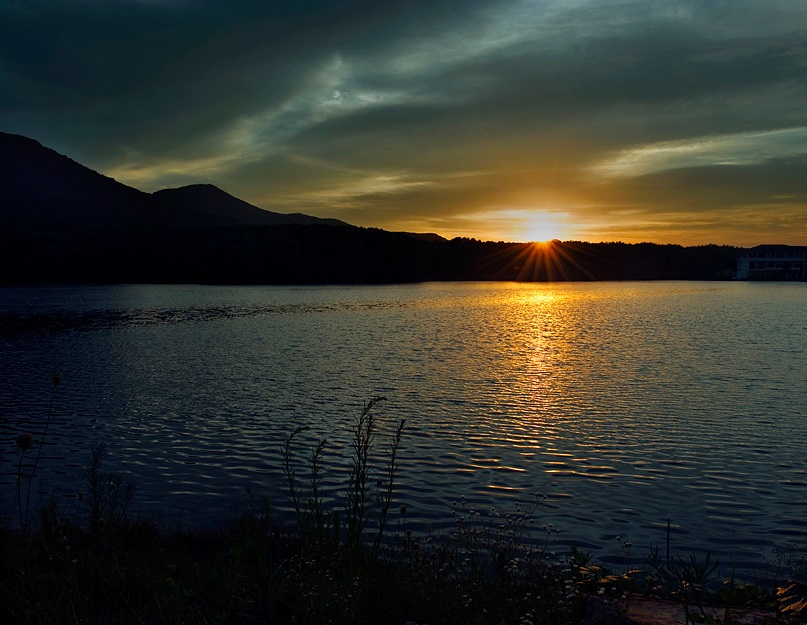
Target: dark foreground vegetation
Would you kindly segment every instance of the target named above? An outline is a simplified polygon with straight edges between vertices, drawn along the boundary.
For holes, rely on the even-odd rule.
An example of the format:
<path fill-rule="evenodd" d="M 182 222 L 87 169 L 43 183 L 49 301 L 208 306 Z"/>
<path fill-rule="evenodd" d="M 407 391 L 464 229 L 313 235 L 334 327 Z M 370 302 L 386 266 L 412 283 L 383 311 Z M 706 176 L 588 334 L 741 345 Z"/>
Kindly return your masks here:
<path fill-rule="evenodd" d="M 462 280 L 573 281 L 612 280 L 724 280 L 733 278 L 741 248 L 714 245 L 687 247 L 678 245 L 566 242 L 555 241 L 550 244 L 487 242 L 472 239 L 428 240 L 401 233 L 347 226 L 305 225 L 282 225 L 184 229 L 136 227 L 73 232 L 23 231 L 0 232 L 0 283 L 187 283 L 248 284 L 359 284 Z"/>
<path fill-rule="evenodd" d="M 710 558 L 671 558 L 653 550 L 639 567 L 610 572 L 579 550 L 553 553 L 554 527 L 537 528 L 535 514 L 541 499 L 503 514 L 485 514 L 468 508 L 463 500 L 456 502 L 454 530 L 442 536 L 413 536 L 406 528 L 406 508 L 394 502 L 397 459 L 406 423 L 382 429 L 373 413 L 381 397 L 367 403 L 352 425 L 350 468 L 338 505 L 328 507 L 321 488 L 328 441 L 306 439 L 306 427 L 297 427 L 281 446 L 282 466 L 294 522 L 283 526 L 274 519 L 271 502 L 248 491 L 243 514 L 225 525 L 202 530 L 161 527 L 154 521 L 129 519 L 134 487 L 123 475 L 104 471 L 105 444 L 94 444 L 74 508 L 61 511 L 53 499 L 40 505 L 37 524 L 29 519 L 30 493 L 50 419 L 36 435 L 22 433 L 16 436 L 17 495 L 14 510 L 2 530 L 2 572 L 0 576 L 0 615 L 5 623 L 293 623 L 568 624 L 611 625 L 625 622 L 630 601 L 639 593 L 678 601 L 685 609 L 686 621 L 733 624 L 733 610 L 748 604 L 770 607 L 768 623 L 795 623 L 807 616 L 805 587 L 786 579 L 800 571 L 804 561 L 786 557 L 771 568 L 772 576 L 749 585 L 733 576 L 721 581 Z M 54 394 L 60 380 L 54 376 Z"/>
<path fill-rule="evenodd" d="M 48 509 L 37 532 L 2 531 L 2 576 L 0 580 L 0 610 L 4 623 L 367 623 L 502 624 L 625 623 L 630 601 L 639 593 L 667 598 L 685 605 L 691 621 L 730 624 L 734 610 L 750 605 L 770 607 L 768 624 L 804 622 L 804 587 L 781 580 L 787 590 L 776 596 L 775 590 L 730 579 L 719 584 L 709 563 L 682 559 L 669 567 L 646 567 L 616 574 L 588 561 L 586 554 L 573 551 L 559 558 L 513 545 L 508 530 L 485 531 L 486 524 L 458 524 L 457 533 L 443 541 L 395 536 L 400 542 L 374 559 L 366 545 L 355 551 L 342 542 L 318 542 L 295 531 L 280 529 L 259 511 L 250 510 L 229 525 L 209 530 L 168 531 L 151 522 L 100 522 L 94 527 L 59 517 Z"/>

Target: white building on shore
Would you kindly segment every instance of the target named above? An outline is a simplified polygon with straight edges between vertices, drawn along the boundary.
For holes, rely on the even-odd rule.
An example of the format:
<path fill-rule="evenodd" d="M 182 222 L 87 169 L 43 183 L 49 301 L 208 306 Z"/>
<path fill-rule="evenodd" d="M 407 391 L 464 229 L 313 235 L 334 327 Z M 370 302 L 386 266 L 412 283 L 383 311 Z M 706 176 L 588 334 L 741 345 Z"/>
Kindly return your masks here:
<path fill-rule="evenodd" d="M 775 245 L 759 245 L 744 252 L 738 260 L 736 278 L 740 280 L 769 280 L 802 281 L 807 280 L 807 247 L 803 246 Z"/>

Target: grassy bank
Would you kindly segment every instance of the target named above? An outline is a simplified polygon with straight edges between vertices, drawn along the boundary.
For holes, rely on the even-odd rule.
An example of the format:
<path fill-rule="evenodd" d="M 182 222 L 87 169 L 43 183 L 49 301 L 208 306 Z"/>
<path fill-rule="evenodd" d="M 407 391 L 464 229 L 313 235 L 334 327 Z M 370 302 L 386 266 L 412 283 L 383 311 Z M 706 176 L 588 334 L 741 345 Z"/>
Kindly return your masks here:
<path fill-rule="evenodd" d="M 311 544 L 297 534 L 276 529 L 259 515 L 248 513 L 228 526 L 206 531 L 162 532 L 152 523 L 123 524 L 93 530 L 51 519 L 35 534 L 3 533 L 3 568 L 0 603 L 12 623 L 483 623 L 578 623 L 583 610 L 583 569 L 546 564 L 509 562 L 509 566 L 485 570 L 459 558 L 468 555 L 456 546 L 409 540 L 375 559 L 369 546 L 356 550 L 342 544 Z"/>
<path fill-rule="evenodd" d="M 711 577 L 709 562 L 682 559 L 669 568 L 649 560 L 645 568 L 615 573 L 593 563 L 579 550 L 553 557 L 538 547 L 521 542 L 523 513 L 509 514 L 494 532 L 471 517 L 460 520 L 450 536 L 417 538 L 395 531 L 386 545 L 376 553 L 370 540 L 353 546 L 343 538 L 316 540 L 294 528 L 281 528 L 272 522 L 268 509 L 260 505 L 248 508 L 236 521 L 212 529 L 178 531 L 159 527 L 153 522 L 131 522 L 106 516 L 80 524 L 60 518 L 53 508 L 42 510 L 40 527 L 32 532 L 6 528 L 2 532 L 1 616 L 6 623 L 84 623 L 91 624 L 194 623 L 407 624 L 622 624 L 634 593 L 668 598 L 684 605 L 692 622 L 732 624 L 732 611 L 746 604 L 779 608 L 768 623 L 795 623 L 799 622 L 798 595 L 790 598 L 790 611 L 771 589 Z M 717 604 L 722 606 L 716 618 L 704 608 Z"/>

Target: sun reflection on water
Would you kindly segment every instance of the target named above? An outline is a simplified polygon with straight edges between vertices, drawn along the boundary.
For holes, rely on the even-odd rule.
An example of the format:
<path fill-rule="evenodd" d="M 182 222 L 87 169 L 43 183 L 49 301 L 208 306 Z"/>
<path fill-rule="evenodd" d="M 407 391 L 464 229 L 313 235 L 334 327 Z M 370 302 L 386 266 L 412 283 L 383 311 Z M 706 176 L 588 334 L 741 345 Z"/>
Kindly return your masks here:
<path fill-rule="evenodd" d="M 171 289 L 139 289 L 154 298 L 164 293 L 166 305 L 146 304 L 111 319 L 102 309 L 95 324 L 81 326 L 81 331 L 9 338 L 9 354 L 26 354 L 0 386 L 0 394 L 16 399 L 8 414 L 38 415 L 36 373 L 58 354 L 70 354 L 71 383 L 60 422 L 59 470 L 83 462 L 66 454 L 87 444 L 87 431 L 118 441 L 111 469 L 134 474 L 146 511 L 169 510 L 176 502 L 202 516 L 242 506 L 244 485 L 265 489 L 282 515 L 286 504 L 278 448 L 293 423 L 312 425 L 312 436 L 329 439 L 328 490 L 335 497 L 349 468 L 344 462 L 355 406 L 368 394 L 385 394 L 384 417 L 408 419 L 397 496 L 408 506 L 407 525 L 415 530 L 447 522 L 449 500 L 464 494 L 477 509 L 528 502 L 536 491 L 548 495 L 539 508 L 542 519 L 564 529 L 557 545 L 571 539 L 585 541 L 593 551 L 607 556 L 615 534 L 627 536 L 637 545 L 657 540 L 670 515 L 680 527 L 679 548 L 718 544 L 725 525 L 708 525 L 713 518 L 730 519 L 740 561 L 753 559 L 784 533 L 807 546 L 807 534 L 799 513 L 807 482 L 803 420 L 805 354 L 792 346 L 806 344 L 802 291 L 799 286 L 731 284 L 497 283 L 338 288 L 226 289 L 187 288 L 179 295 Z M 524 271 L 562 272 L 563 260 L 552 256 L 552 243 L 531 246 Z"/>

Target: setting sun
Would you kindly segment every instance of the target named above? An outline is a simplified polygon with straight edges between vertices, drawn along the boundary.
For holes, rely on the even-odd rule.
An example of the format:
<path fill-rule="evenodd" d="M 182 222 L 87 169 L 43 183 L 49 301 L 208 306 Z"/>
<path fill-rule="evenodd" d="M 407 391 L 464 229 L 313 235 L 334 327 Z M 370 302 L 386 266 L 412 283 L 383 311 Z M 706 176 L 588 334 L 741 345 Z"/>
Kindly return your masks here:
<path fill-rule="evenodd" d="M 563 227 L 560 223 L 556 214 L 544 211 L 531 213 L 524 221 L 522 240 L 530 242 L 546 242 L 556 239 L 562 239 L 562 234 Z"/>

